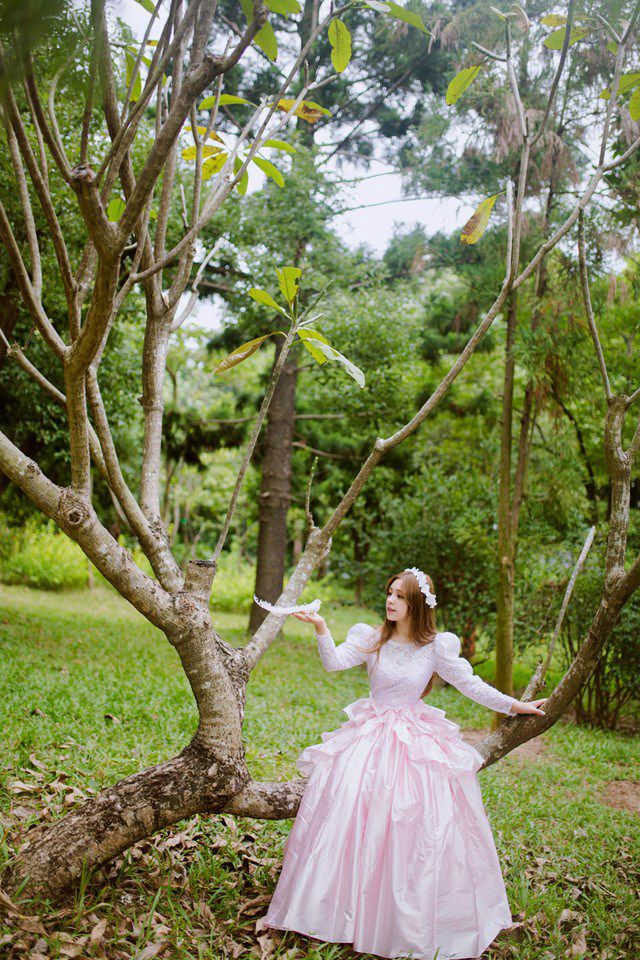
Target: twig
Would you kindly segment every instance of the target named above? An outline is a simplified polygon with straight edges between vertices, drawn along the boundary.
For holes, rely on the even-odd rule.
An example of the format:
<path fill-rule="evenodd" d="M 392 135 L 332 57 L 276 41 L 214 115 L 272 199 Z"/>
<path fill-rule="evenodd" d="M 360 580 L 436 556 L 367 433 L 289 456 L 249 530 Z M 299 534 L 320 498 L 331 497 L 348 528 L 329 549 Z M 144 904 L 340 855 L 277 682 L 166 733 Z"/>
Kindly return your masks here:
<path fill-rule="evenodd" d="M 576 581 L 585 561 L 594 539 L 596 530 L 595 526 L 591 526 L 584 545 L 573 570 L 566 589 L 547 654 L 546 659 L 540 662 L 529 682 L 521 699 L 525 701 L 534 699 L 544 684 L 545 678 L 554 650 Z"/>
<path fill-rule="evenodd" d="M 578 225 L 578 240 L 579 264 L 583 302 L 603 382 L 607 401 L 612 398 L 612 393 L 604 356 L 597 329 L 590 296 L 584 233 L 584 214 L 581 209 L 579 216 Z"/>

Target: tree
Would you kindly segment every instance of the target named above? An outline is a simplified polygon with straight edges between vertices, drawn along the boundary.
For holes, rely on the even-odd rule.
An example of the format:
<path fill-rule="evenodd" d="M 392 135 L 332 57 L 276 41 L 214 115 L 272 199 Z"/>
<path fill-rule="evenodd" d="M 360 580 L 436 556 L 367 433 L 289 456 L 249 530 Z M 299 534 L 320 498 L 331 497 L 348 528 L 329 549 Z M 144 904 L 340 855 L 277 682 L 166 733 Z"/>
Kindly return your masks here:
<path fill-rule="evenodd" d="M 265 818 L 290 817 L 296 812 L 305 782 L 270 783 L 253 781 L 247 768 L 242 733 L 247 679 L 278 633 L 284 616 L 273 611 L 244 647 L 234 648 L 216 631 L 209 608 L 211 588 L 243 478 L 276 383 L 294 339 L 309 334 L 308 318 L 297 312 L 298 270 L 285 268 L 279 272 L 280 301 L 274 308 L 287 328 L 269 386 L 248 443 L 221 534 L 208 561 L 191 561 L 184 576 L 169 548 L 161 514 L 159 485 L 165 365 L 169 337 L 185 317 L 178 304 L 192 274 L 199 233 L 242 178 L 248 163 L 298 108 L 311 111 L 304 86 L 293 101 L 284 97 L 289 81 L 261 104 L 234 144 L 210 145 L 225 76 L 255 42 L 265 42 L 269 7 L 256 0 L 239 39 L 228 33 L 209 2 L 194 0 L 187 6 L 174 3 L 147 66 L 140 49 L 123 85 L 116 82 L 104 8 L 96 2 L 71 66 L 81 67 L 84 43 L 89 53 L 85 100 L 78 107 L 76 150 L 71 157 L 63 147 L 55 114 L 43 109 L 36 67 L 46 76 L 47 50 L 38 63 L 27 43 L 2 54 L 2 105 L 7 121 L 14 177 L 21 204 L 25 241 L 21 243 L 0 203 L 0 234 L 25 307 L 63 372 L 64 394 L 39 373 L 21 349 L 10 347 L 11 356 L 66 408 L 71 478 L 67 486 L 54 482 L 4 434 L 0 433 L 0 467 L 25 495 L 77 542 L 97 569 L 130 603 L 164 633 L 177 652 L 197 703 L 199 722 L 191 740 L 177 756 L 110 786 L 70 815 L 32 835 L 16 860 L 14 881 L 32 891 L 55 893 L 141 838 L 197 812 L 221 812 Z M 457 377 L 513 291 L 519 289 L 576 222 L 607 171 L 624 163 L 640 143 L 607 163 L 606 150 L 624 62 L 635 37 L 638 7 L 619 38 L 598 163 L 565 222 L 546 238 L 528 264 L 520 269 L 520 243 L 531 140 L 542 134 L 523 128 L 519 182 L 505 185 L 509 225 L 505 277 L 494 302 L 437 388 L 408 422 L 388 437 L 380 437 L 323 527 L 312 522 L 305 546 L 280 601 L 294 604 L 378 463 L 421 426 Z M 549 698 L 546 715 L 512 719 L 478 746 L 489 764 L 554 723 L 588 679 L 625 603 L 640 585 L 640 556 L 628 563 L 626 549 L 632 464 L 640 446 L 640 424 L 625 448 L 628 412 L 640 394 L 613 393 L 590 308 L 584 255 L 584 297 L 607 397 L 605 444 L 612 484 L 612 504 L 603 595 L 573 663 Z M 146 300 L 146 326 L 141 358 L 144 423 L 139 501 L 123 477 L 100 388 L 100 366 L 124 301 L 136 284 L 141 284 Z M 154 571 L 156 579 L 144 573 L 103 524 L 92 503 L 92 464 L 106 479 Z M 167 228 L 180 152 L 179 137 L 190 117 L 195 167 L 189 204 L 184 203 L 183 236 L 167 250 Z M 41 213 L 60 269 L 67 307 L 64 329 L 47 314 L 40 282 L 42 237 L 33 229 L 35 204 Z M 60 176 L 85 225 L 88 238 L 78 264 L 71 263 L 60 216 L 51 201 L 50 181 Z M 157 137 L 142 158 L 132 150 L 136 135 L 152 107 Z M 564 68 L 573 23 L 570 15 L 565 29 L 558 77 Z M 227 39 L 223 53 L 211 52 L 210 36 Z M 338 8 L 316 27 L 321 32 L 345 8 Z M 528 691 L 537 690 L 545 675 L 542 664 Z M 133 261 L 123 263 L 123 251 L 134 243 Z M 215 91 L 203 109 L 200 97 L 212 87 Z M 209 192 L 202 190 L 208 174 L 216 177 Z M 204 114 L 204 134 L 198 132 L 198 114 Z M 312 337 L 318 357 L 323 343 Z"/>

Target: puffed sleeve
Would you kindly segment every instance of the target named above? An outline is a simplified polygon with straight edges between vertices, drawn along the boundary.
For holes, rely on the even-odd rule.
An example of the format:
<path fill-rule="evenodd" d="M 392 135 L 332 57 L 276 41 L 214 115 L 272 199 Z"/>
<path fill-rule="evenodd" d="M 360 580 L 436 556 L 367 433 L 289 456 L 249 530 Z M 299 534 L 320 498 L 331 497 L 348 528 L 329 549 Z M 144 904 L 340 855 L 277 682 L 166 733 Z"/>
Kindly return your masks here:
<path fill-rule="evenodd" d="M 513 715 L 512 706 L 520 701 L 503 693 L 481 679 L 478 675 L 474 674 L 473 669 L 469 661 L 460 656 L 461 643 L 457 635 L 451 632 L 437 634 L 435 641 L 436 662 L 433 670 L 446 681 L 454 686 L 467 697 L 497 712 Z"/>
<path fill-rule="evenodd" d="M 371 645 L 371 635 L 374 628 L 364 623 L 357 623 L 348 630 L 345 641 L 337 647 L 330 632 L 322 635 L 316 631 L 316 637 L 320 656 L 326 671 L 337 671 L 346 669 L 367 662 L 366 648 Z"/>

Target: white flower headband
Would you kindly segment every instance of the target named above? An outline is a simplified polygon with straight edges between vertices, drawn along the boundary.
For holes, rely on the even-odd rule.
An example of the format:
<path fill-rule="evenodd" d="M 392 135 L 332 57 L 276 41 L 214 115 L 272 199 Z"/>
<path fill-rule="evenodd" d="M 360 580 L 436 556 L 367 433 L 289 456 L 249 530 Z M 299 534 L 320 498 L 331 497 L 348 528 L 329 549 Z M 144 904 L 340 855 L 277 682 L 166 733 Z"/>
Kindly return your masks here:
<path fill-rule="evenodd" d="M 432 593 L 426 578 L 426 574 L 418 568 L 414 567 L 412 568 L 408 568 L 403 572 L 410 572 L 415 576 L 421 591 L 425 596 L 426 603 L 432 608 L 436 606 L 436 599 L 435 594 Z"/>

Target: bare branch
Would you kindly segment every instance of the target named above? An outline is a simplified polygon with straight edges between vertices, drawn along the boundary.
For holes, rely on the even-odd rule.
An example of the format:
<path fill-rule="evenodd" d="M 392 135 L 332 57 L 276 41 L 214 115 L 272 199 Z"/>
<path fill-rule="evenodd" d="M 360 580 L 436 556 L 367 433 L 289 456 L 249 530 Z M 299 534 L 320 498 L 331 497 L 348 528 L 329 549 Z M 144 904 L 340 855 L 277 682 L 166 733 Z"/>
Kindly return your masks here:
<path fill-rule="evenodd" d="M 612 394 L 604 356 L 597 329 L 590 296 L 589 284 L 584 234 L 584 215 L 582 209 L 579 214 L 578 233 L 578 245 L 580 274 L 584 308 L 592 338 L 605 391 L 607 401 L 611 400 Z"/>
<path fill-rule="evenodd" d="M 568 52 L 573 25 L 574 8 L 575 0 L 569 0 L 565 30 L 565 34 L 558 64 L 547 102 L 544 114 L 538 130 L 531 142 L 532 148 L 536 145 L 542 136 L 546 128 L 551 111 L 554 105 L 558 87 L 564 67 Z"/>
<path fill-rule="evenodd" d="M 20 153 L 15 135 L 4 109 L 2 114 L 9 150 L 18 188 L 18 193 L 22 210 L 30 253 L 32 275 L 31 280 L 34 295 L 37 300 L 41 300 L 42 288 L 42 271 L 40 251 L 33 212 L 25 174 Z"/>
<path fill-rule="evenodd" d="M 55 355 L 60 358 L 64 357 L 67 348 L 43 309 L 42 304 L 33 287 L 5 211 L 4 205 L 0 201 L 0 238 L 8 251 L 14 273 L 22 296 L 43 338 Z"/>
<path fill-rule="evenodd" d="M 519 90 L 514 67 L 511 46 L 511 30 L 509 18 L 505 18 L 506 61 L 507 73 L 512 94 L 516 107 L 521 134 L 523 141 L 527 139 L 528 135 L 528 131 L 526 118 Z"/>

